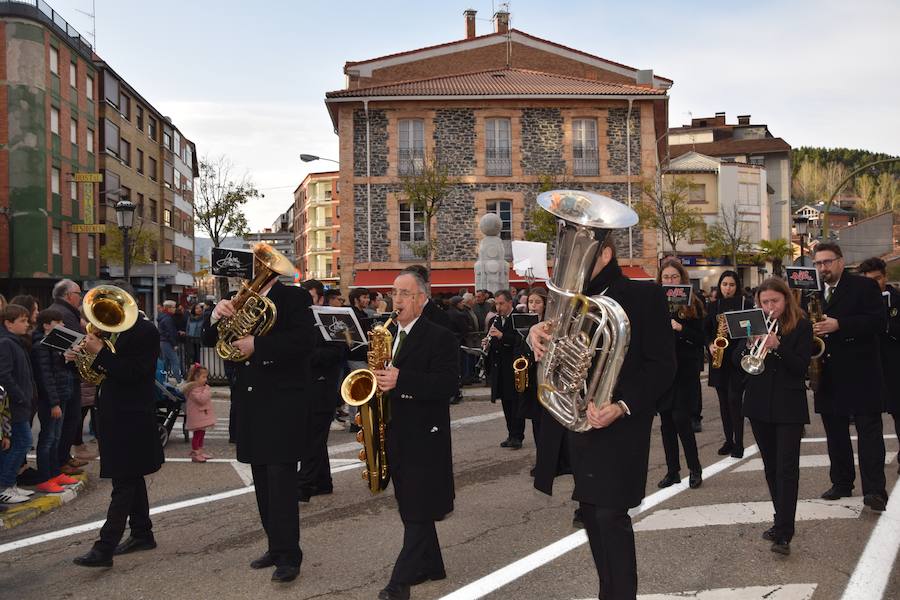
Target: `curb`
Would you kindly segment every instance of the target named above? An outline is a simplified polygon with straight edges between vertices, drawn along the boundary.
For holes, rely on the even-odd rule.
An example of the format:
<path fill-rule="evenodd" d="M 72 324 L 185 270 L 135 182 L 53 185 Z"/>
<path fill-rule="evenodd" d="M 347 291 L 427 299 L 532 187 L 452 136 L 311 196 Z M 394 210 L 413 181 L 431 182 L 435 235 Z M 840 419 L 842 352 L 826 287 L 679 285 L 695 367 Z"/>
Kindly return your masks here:
<path fill-rule="evenodd" d="M 50 512 L 75 499 L 77 495 L 86 489 L 88 480 L 87 474 L 83 473 L 72 477 L 79 480 L 79 483 L 66 487 L 64 493 L 38 495 L 26 502 L 7 506 L 0 514 L 0 529 L 7 530 L 14 528 L 30 521 L 45 513 Z"/>

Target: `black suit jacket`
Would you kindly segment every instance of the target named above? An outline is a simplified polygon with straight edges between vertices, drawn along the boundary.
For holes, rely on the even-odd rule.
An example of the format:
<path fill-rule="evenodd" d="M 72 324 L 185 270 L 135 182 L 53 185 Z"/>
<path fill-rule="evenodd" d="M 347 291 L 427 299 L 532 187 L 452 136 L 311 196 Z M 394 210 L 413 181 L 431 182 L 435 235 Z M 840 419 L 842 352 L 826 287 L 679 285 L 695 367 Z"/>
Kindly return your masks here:
<path fill-rule="evenodd" d="M 518 394 L 515 389 L 512 363 L 517 355 L 517 348 L 521 347 L 522 337 L 514 328 L 512 320 L 512 313 L 509 314 L 504 325 L 500 327 L 500 315 L 495 316 L 488 323 L 487 331 L 494 325 L 502 332 L 502 338 L 491 337 L 488 347 L 488 354 L 485 361 L 491 388 L 491 402 L 504 398 L 508 400 L 518 400 Z"/>
<path fill-rule="evenodd" d="M 729 311 L 746 310 L 754 307 L 754 302 L 741 294 L 732 298 L 720 299 L 710 304 L 708 313 L 704 319 L 704 330 L 706 347 L 712 343 L 717 336 L 718 326 L 718 315 Z M 725 351 L 721 367 L 717 369 L 712 367 L 712 361 L 710 360 L 708 383 L 708 387 L 727 388 L 730 379 L 735 377 L 743 379 L 745 374 L 739 369 L 735 369 L 734 364 L 731 359 L 736 344 L 729 339 L 729 344 Z"/>
<path fill-rule="evenodd" d="M 748 418 L 768 423 L 783 424 L 796 423 L 809 424 L 809 415 L 805 381 L 812 351 L 812 324 L 806 319 L 801 319 L 793 330 L 780 338 L 780 344 L 777 350 L 768 353 L 765 359 L 765 369 L 760 375 L 748 376 L 743 399 L 743 414 Z M 740 368 L 741 358 L 748 354 L 746 338 L 738 342 L 732 358 L 736 367 Z"/>
<path fill-rule="evenodd" d="M 677 367 L 675 380 L 672 387 L 661 399 L 658 407 L 659 411 L 678 409 L 689 411 L 692 409 L 691 403 L 696 397 L 696 387 L 702 366 L 703 349 L 705 342 L 703 323 L 702 303 L 697 299 L 693 306 L 694 313 L 687 312 L 684 316 L 670 315 L 670 319 L 676 320 L 682 327 L 681 332 L 670 329 L 675 339 Z"/>
<path fill-rule="evenodd" d="M 629 407 L 632 414 L 619 419 L 606 428 L 594 429 L 584 433 L 569 433 L 570 449 L 575 477 L 573 499 L 600 506 L 619 509 L 638 505 L 644 497 L 649 458 L 650 438 L 652 423 L 660 399 L 672 384 L 676 373 L 675 339 L 672 334 L 667 303 L 663 289 L 655 283 L 632 281 L 623 275 L 614 260 L 589 284 L 586 294 L 599 295 L 606 288 L 606 295 L 620 304 L 630 319 L 630 342 L 613 396 L 613 401 L 623 400 Z"/>
<path fill-rule="evenodd" d="M 275 283 L 269 292 L 267 297 L 274 302 L 277 310 L 276 321 L 269 334 L 254 338 L 255 351 L 247 361 L 236 363 L 231 400 L 237 412 L 237 458 L 240 462 L 252 464 L 279 464 L 296 462 L 301 455 L 308 411 L 304 404 L 308 402 L 309 359 L 315 344 L 313 336 L 320 335 L 315 329 L 309 293 L 302 288 Z M 210 315 L 206 315 L 203 332 L 204 344 L 213 346 L 218 336 L 217 327 L 210 324 Z"/>
<path fill-rule="evenodd" d="M 823 370 L 821 384 L 815 394 L 815 411 L 821 414 L 844 415 L 881 413 L 884 409 L 884 380 L 880 360 L 879 335 L 887 329 L 886 317 L 879 287 L 873 280 L 844 271 L 828 302 L 823 307 L 824 315 L 838 319 L 840 330 L 825 336 L 826 350 L 823 360 Z"/>
<path fill-rule="evenodd" d="M 452 332 L 420 316 L 394 358 L 394 365 L 399 371 L 396 387 L 388 393 L 392 418 L 387 426 L 386 445 L 391 476 L 401 517 L 406 520 L 439 520 L 453 510 L 454 488 L 451 447 L 449 401 L 458 384 L 458 344 Z"/>
<path fill-rule="evenodd" d="M 156 421 L 156 397 L 155 380 L 157 360 L 159 355 L 159 335 L 157 329 L 149 320 L 140 317 L 132 328 L 120 334 L 115 343 L 115 353 L 104 347 L 93 362 L 93 369 L 107 376 L 98 388 L 98 438 L 101 462 L 100 476 L 106 478 L 120 478 L 141 476 L 157 471 L 165 461 Z"/>
<path fill-rule="evenodd" d="M 437 305 L 433 300 L 429 299 L 428 300 L 422 310 L 421 316 L 449 330 L 452 329 L 450 319 L 447 313 L 439 307 Z"/>
<path fill-rule="evenodd" d="M 880 341 L 881 359 L 885 381 L 885 401 L 887 411 L 896 416 L 900 416 L 900 291 L 889 285 L 886 290 L 890 295 L 890 305 L 888 309 L 888 324 L 885 332 L 879 335 Z"/>

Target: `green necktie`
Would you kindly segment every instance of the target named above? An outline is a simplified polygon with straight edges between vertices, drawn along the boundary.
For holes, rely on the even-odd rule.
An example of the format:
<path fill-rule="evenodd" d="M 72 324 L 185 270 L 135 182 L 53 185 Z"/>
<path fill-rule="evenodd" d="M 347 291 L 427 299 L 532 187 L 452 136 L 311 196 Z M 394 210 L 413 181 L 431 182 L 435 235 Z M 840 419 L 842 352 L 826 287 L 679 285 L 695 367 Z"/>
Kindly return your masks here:
<path fill-rule="evenodd" d="M 826 303 L 830 302 L 833 292 L 833 286 L 826 287 L 825 300 Z"/>
<path fill-rule="evenodd" d="M 401 329 L 398 334 L 398 338 L 396 350 L 393 359 L 395 360 L 400 351 L 400 350 L 407 335 L 406 331 Z"/>

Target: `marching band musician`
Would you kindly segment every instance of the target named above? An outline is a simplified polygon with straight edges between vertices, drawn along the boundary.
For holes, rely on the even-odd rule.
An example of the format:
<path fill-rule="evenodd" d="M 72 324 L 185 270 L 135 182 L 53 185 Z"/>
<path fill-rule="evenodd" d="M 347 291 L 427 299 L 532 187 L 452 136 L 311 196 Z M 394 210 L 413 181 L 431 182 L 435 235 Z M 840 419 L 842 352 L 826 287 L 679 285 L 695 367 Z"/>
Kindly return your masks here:
<path fill-rule="evenodd" d="M 155 384 L 156 364 L 160 349 L 157 327 L 139 315 L 132 327 L 118 334 L 113 353 L 97 335 L 90 333 L 85 337 L 83 352 L 97 355 L 92 364 L 93 370 L 105 376 L 98 389 L 98 438 L 100 453 L 100 477 L 112 479 L 112 492 L 106 520 L 100 531 L 99 538 L 88 553 L 73 559 L 76 565 L 88 567 L 112 567 L 113 556 L 156 548 L 149 511 L 149 503 L 144 476 L 158 471 L 165 461 L 156 421 L 156 397 Z M 112 283 L 134 297 L 134 291 L 127 282 L 118 280 Z M 130 527 L 130 536 L 120 544 L 127 520 Z M 71 352 L 66 353 L 67 359 L 75 358 Z"/>
<path fill-rule="evenodd" d="M 567 432 L 575 481 L 573 497 L 579 503 L 600 583 L 600 598 L 607 600 L 635 600 L 637 592 L 637 567 L 634 535 L 628 509 L 639 505 L 644 497 L 648 469 L 651 429 L 658 401 L 671 385 L 676 373 L 675 340 L 672 335 L 665 296 L 662 289 L 654 284 L 629 280 L 618 265 L 611 231 L 605 237 L 585 294 L 596 295 L 603 293 L 619 303 L 629 317 L 631 330 L 630 342 L 611 403 L 599 408 L 588 402 L 587 417 L 592 429 L 583 433 Z M 530 328 L 529 340 L 538 361 L 543 358 L 552 335 L 545 321 Z"/>
<path fill-rule="evenodd" d="M 703 320 L 703 305 L 699 298 L 692 296 L 690 305 L 670 314 L 671 328 L 676 340 L 677 373 L 672 388 L 662 399 L 659 407 L 660 425 L 667 466 L 666 476 L 657 484 L 660 489 L 680 482 L 680 468 L 678 442 L 680 438 L 689 472 L 689 487 L 696 490 L 702 483 L 702 467 L 699 459 L 695 435 L 691 421 L 691 415 L 696 402 L 697 383 L 702 369 L 702 349 L 704 345 Z M 690 277 L 678 258 L 667 258 L 662 261 L 656 283 L 668 285 L 690 285 Z"/>
<path fill-rule="evenodd" d="M 515 351 L 521 340 L 520 334 L 515 330 L 512 320 L 514 306 L 511 294 L 506 290 L 500 290 L 495 295 L 496 302 L 495 306 L 497 314 L 488 324 L 489 343 L 485 363 L 488 368 L 488 376 L 490 380 L 492 403 L 500 398 L 509 436 L 499 445 L 504 448 L 521 449 L 524 438 L 525 419 L 519 416 L 519 396 L 514 383 L 513 362 L 517 356 Z"/>
<path fill-rule="evenodd" d="M 260 519 L 268 539 L 268 548 L 264 554 L 249 564 L 252 569 L 260 569 L 275 566 L 272 581 L 287 583 L 298 577 L 302 556 L 299 540 L 297 465 L 304 447 L 307 411 L 304 406 L 308 374 L 309 351 L 315 344 L 313 337 L 315 333 L 310 294 L 300 287 L 286 286 L 274 279 L 258 292 L 276 304 L 277 316 L 274 324 L 266 336 L 244 336 L 231 344 L 249 358 L 236 363 L 231 401 L 237 408 L 236 455 L 239 462 L 250 464 Z M 218 337 L 217 321 L 235 315 L 233 300 L 221 300 L 205 319 L 203 330 L 204 345 L 214 346 Z"/>
<path fill-rule="evenodd" d="M 450 434 L 449 400 L 458 383 L 458 344 L 453 332 L 422 316 L 427 299 L 427 283 L 416 272 L 402 272 L 394 281 L 393 306 L 397 314 L 391 365 L 374 372 L 378 387 L 389 396 L 391 418 L 386 430 L 386 452 L 395 494 L 404 528 L 403 544 L 388 583 L 378 594 L 379 600 L 407 600 L 410 596 L 410 587 L 431 580 L 445 579 L 446 574 L 434 523 L 453 511 L 454 491 Z"/>
<path fill-rule="evenodd" d="M 900 292 L 895 287 L 887 285 L 886 272 L 886 264 L 882 259 L 874 257 L 862 261 L 858 268 L 859 273 L 876 281 L 882 292 L 882 297 L 886 299 L 886 306 L 888 322 L 887 329 L 880 334 L 880 344 L 882 368 L 885 380 L 885 388 L 886 395 L 885 402 L 887 411 L 892 415 L 895 426 L 895 432 L 900 438 L 900 371 L 897 367 L 900 363 Z M 900 453 L 897 460 L 900 462 Z"/>
<path fill-rule="evenodd" d="M 725 441 L 718 451 L 721 456 L 730 455 L 736 458 L 743 458 L 743 444 L 744 422 L 741 406 L 745 374 L 733 365 L 732 358 L 734 347 L 732 343 L 724 351 L 724 357 L 720 368 L 714 368 L 711 360 L 709 370 L 708 385 L 715 388 L 719 403 L 722 424 Z M 710 354 L 714 354 L 714 341 L 717 336 L 719 315 L 726 312 L 753 308 L 741 291 L 741 283 L 738 274 L 732 270 L 726 270 L 721 273 L 717 286 L 717 300 L 711 304 L 704 325 L 706 339 L 709 344 Z"/>
<path fill-rule="evenodd" d="M 845 272 L 842 251 L 838 244 L 827 242 L 816 245 L 813 263 L 825 285 L 823 309 L 825 318 L 813 326 L 816 335 L 823 338 L 826 346 L 820 385 L 815 393 L 815 409 L 821 416 L 826 432 L 832 487 L 822 494 L 822 499 L 833 500 L 851 496 L 855 478 L 854 458 L 849 429 L 852 416 L 858 435 L 859 464 L 865 505 L 876 511 L 884 511 L 888 500 L 884 468 L 885 452 L 882 418 L 884 408 L 883 375 L 881 366 L 878 336 L 886 329 L 885 313 L 878 285 L 870 279 Z"/>
<path fill-rule="evenodd" d="M 763 533 L 763 539 L 772 542 L 771 551 L 790 555 L 790 542 L 793 536 L 799 483 L 800 451 L 803 426 L 809 422 L 805 380 L 812 352 L 812 326 L 801 310 L 794 295 L 781 278 L 768 278 L 760 284 L 756 293 L 756 304 L 772 319 L 777 319 L 779 333 L 763 336 L 762 346 L 767 352 L 762 373 L 748 377 L 744 395 L 743 414 L 749 418 L 754 436 L 763 460 L 766 479 L 775 511 L 774 526 Z M 735 366 L 740 368 L 740 359 L 748 353 L 747 346 L 755 340 L 744 340 L 738 343 L 732 357 Z"/>
<path fill-rule="evenodd" d="M 547 420 L 553 421 L 552 417 L 541 415 L 544 411 L 537 398 L 537 374 L 536 363 L 531 349 L 522 335 L 518 335 L 516 349 L 514 353 L 515 358 L 524 357 L 527 361 L 527 380 L 525 389 L 518 393 L 519 397 L 517 417 L 530 420 L 532 425 L 532 432 L 536 448 L 536 454 L 540 453 L 541 435 L 540 431 L 542 423 Z M 546 306 L 547 294 L 543 288 L 532 288 L 527 297 L 527 304 L 528 312 L 538 315 L 538 322 L 543 321 Z M 558 447 L 564 436 L 559 435 L 556 442 Z M 531 470 L 531 476 L 535 476 L 536 466 Z"/>

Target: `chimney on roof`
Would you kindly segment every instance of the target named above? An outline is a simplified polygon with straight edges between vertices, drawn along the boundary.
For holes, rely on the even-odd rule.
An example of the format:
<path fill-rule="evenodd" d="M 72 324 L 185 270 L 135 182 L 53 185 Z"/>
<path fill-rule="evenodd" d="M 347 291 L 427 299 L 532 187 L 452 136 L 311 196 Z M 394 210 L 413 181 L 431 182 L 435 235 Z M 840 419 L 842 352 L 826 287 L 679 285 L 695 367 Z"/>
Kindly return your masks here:
<path fill-rule="evenodd" d="M 464 12 L 466 24 L 466 39 L 472 39 L 476 37 L 476 15 L 477 11 L 473 9 L 469 9 Z"/>
<path fill-rule="evenodd" d="M 509 19 L 510 13 L 506 11 L 497 11 L 494 15 L 495 29 L 495 33 L 506 34 L 509 30 Z"/>
<path fill-rule="evenodd" d="M 637 85 L 647 87 L 654 87 L 653 69 L 645 69 L 643 70 L 638 70 L 636 76 L 636 81 Z"/>
<path fill-rule="evenodd" d="M 726 123 L 726 112 L 715 112 L 714 124 L 724 126 Z"/>
<path fill-rule="evenodd" d="M 740 115 L 736 118 L 738 118 L 738 124 L 741 125 L 749 125 L 750 123 L 751 115 Z"/>

